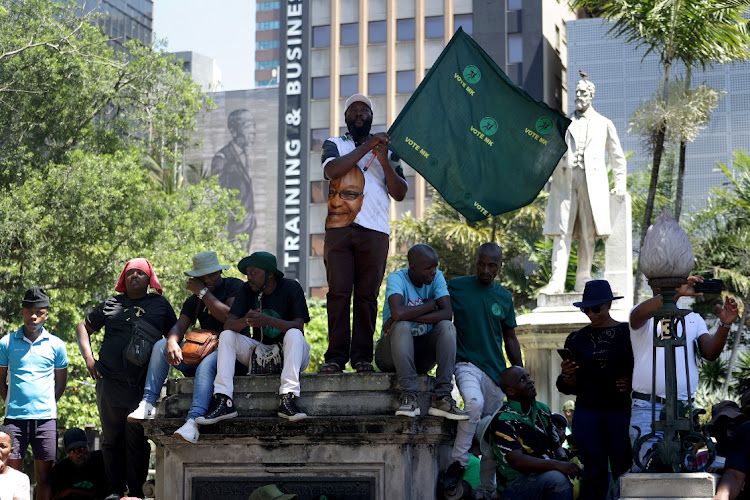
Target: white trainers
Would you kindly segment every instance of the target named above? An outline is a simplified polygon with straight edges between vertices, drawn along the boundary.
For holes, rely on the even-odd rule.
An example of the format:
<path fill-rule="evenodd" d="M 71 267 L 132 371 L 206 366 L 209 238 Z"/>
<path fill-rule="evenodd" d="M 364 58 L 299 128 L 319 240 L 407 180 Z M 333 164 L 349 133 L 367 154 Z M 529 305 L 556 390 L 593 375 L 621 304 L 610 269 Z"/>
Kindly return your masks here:
<path fill-rule="evenodd" d="M 190 443 L 194 444 L 198 443 L 200 433 L 197 425 L 194 419 L 190 419 L 185 422 L 185 424 L 175 431 L 174 435 L 179 437 Z"/>
<path fill-rule="evenodd" d="M 154 405 L 146 401 L 142 400 L 139 404 L 137 408 L 127 416 L 127 421 L 131 423 L 136 423 L 139 421 L 149 419 L 153 419 L 156 414 L 156 409 Z"/>

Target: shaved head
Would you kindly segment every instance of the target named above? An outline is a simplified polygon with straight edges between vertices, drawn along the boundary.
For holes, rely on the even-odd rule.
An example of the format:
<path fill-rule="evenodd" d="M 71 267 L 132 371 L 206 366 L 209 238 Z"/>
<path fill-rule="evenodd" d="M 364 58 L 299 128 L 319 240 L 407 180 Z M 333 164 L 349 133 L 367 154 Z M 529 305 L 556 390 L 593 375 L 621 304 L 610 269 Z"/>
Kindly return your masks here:
<path fill-rule="evenodd" d="M 508 390 L 510 386 L 514 385 L 520 374 L 523 370 L 521 367 L 515 365 L 505 369 L 501 372 L 499 377 L 498 384 L 502 391 L 507 395 Z"/>
<path fill-rule="evenodd" d="M 407 254 L 407 258 L 410 265 L 416 265 L 418 261 L 419 261 L 425 258 L 432 260 L 437 259 L 437 254 L 433 248 L 426 244 L 416 244 L 409 249 Z"/>
<path fill-rule="evenodd" d="M 494 242 L 489 242 L 481 245 L 477 250 L 476 259 L 479 260 L 480 256 L 497 257 L 498 259 L 502 259 L 502 248 Z"/>

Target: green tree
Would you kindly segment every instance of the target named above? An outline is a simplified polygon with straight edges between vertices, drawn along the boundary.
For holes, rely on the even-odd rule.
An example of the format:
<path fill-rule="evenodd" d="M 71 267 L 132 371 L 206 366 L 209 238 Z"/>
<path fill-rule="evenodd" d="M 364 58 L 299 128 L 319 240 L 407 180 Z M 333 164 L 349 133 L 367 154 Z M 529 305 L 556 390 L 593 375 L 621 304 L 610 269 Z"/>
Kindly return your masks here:
<path fill-rule="evenodd" d="M 726 184 L 712 191 L 713 196 L 706 207 L 694 216 L 690 231 L 693 236 L 695 254 L 699 269 L 710 270 L 715 277 L 723 279 L 728 292 L 745 299 L 738 331 L 733 332 L 732 350 L 727 368 L 728 375 L 724 383 L 723 391 L 726 396 L 728 390 L 748 319 L 748 309 L 750 305 L 750 230 L 747 226 L 746 222 L 750 216 L 750 157 L 746 152 L 736 151 L 731 169 L 723 164 L 717 163 L 727 180 Z"/>
<path fill-rule="evenodd" d="M 453 277 L 475 273 L 475 252 L 482 243 L 493 241 L 503 248 L 503 269 L 500 277 L 504 286 L 513 292 L 517 304 L 523 304 L 534 292 L 527 276 L 529 269 L 534 265 L 528 260 L 534 252 L 536 243 L 543 240 L 542 230 L 547 193 L 543 191 L 534 202 L 520 209 L 477 222 L 469 222 L 447 203 L 433 190 L 433 202 L 426 211 L 424 219 L 418 220 L 409 215 L 392 223 L 397 246 L 401 251 L 401 256 L 392 260 L 390 270 L 406 266 L 405 250 L 417 243 L 426 243 L 435 249 L 440 259 L 439 267 L 448 281 Z"/>

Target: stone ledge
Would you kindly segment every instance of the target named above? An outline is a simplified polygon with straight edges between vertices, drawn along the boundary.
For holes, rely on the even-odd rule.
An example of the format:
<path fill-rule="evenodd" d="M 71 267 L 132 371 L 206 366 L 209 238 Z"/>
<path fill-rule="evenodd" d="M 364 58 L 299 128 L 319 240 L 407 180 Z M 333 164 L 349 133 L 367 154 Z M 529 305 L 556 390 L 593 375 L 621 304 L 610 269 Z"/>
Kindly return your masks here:
<path fill-rule="evenodd" d="M 621 477 L 621 500 L 646 498 L 654 500 L 659 499 L 709 499 L 714 496 L 719 477 L 717 474 L 704 473 L 641 473 L 637 474 L 629 473 Z"/>
<path fill-rule="evenodd" d="M 235 418 L 222 421 L 212 425 L 200 426 L 201 435 L 198 445 L 192 445 L 172 435 L 184 422 L 184 419 L 166 419 L 160 418 L 143 421 L 142 424 L 148 436 L 161 444 L 194 446 L 207 445 L 213 446 L 223 443 L 236 443 L 240 440 L 245 443 L 269 445 L 278 445 L 295 443 L 322 444 L 367 443 L 410 444 L 429 443 L 446 443 L 452 445 L 456 431 L 456 421 L 430 416 L 415 419 L 410 417 L 351 416 L 347 417 L 310 417 L 294 423 L 279 417 Z"/>

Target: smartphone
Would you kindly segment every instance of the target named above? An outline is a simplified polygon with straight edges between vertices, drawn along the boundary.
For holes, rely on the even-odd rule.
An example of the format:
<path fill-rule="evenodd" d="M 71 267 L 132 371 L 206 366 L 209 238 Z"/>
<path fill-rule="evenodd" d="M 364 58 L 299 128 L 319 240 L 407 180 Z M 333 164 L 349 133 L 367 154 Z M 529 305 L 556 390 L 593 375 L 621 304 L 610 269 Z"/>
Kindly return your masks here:
<path fill-rule="evenodd" d="M 713 294 L 720 294 L 723 289 L 723 281 L 720 279 L 705 279 L 703 283 L 695 283 L 693 287 L 696 293 Z"/>
<path fill-rule="evenodd" d="M 573 360 L 573 356 L 571 351 L 569 351 L 571 350 L 566 348 L 564 349 L 557 349 L 557 351 L 560 356 L 563 360 Z"/>

